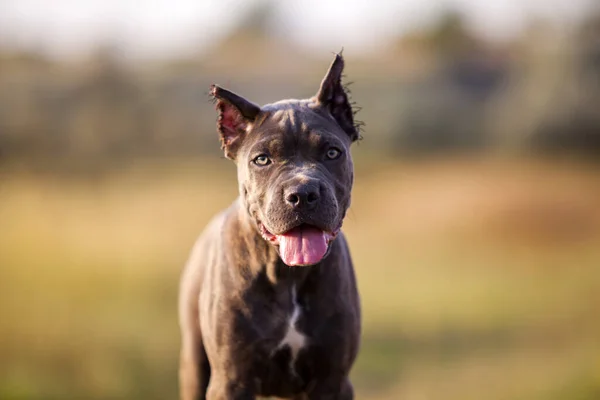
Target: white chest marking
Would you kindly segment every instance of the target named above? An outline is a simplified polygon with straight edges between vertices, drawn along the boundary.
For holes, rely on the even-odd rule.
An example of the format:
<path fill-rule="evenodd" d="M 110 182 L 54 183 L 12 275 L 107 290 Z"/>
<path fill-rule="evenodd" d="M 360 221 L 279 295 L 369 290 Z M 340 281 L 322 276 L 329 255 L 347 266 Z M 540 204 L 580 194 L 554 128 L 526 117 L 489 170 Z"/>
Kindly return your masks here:
<path fill-rule="evenodd" d="M 299 351 L 303 348 L 306 342 L 306 337 L 296 329 L 296 325 L 297 321 L 300 316 L 301 310 L 296 298 L 296 288 L 292 286 L 292 295 L 293 311 L 288 321 L 288 328 L 286 334 L 277 347 L 279 349 L 287 345 L 290 347 L 291 353 L 291 358 L 290 365 L 292 370 Z"/>

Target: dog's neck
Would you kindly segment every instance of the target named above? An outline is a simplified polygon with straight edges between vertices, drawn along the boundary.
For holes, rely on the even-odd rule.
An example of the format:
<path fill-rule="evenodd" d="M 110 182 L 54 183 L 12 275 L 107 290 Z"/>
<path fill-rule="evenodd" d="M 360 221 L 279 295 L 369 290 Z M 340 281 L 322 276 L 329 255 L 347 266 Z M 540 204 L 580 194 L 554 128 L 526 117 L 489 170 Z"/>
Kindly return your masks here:
<path fill-rule="evenodd" d="M 301 285 L 309 274 L 316 272 L 320 269 L 320 265 L 308 267 L 290 267 L 283 263 L 275 247 L 264 239 L 259 232 L 255 223 L 242 204 L 239 198 L 234 205 L 235 209 L 230 223 L 234 224 L 231 235 L 227 240 L 231 245 L 230 249 L 238 249 L 236 254 L 231 255 L 242 270 L 240 272 L 245 275 L 249 274 L 251 279 L 260 276 L 265 276 L 272 285 L 279 287 L 286 287 L 292 285 L 297 287 Z"/>

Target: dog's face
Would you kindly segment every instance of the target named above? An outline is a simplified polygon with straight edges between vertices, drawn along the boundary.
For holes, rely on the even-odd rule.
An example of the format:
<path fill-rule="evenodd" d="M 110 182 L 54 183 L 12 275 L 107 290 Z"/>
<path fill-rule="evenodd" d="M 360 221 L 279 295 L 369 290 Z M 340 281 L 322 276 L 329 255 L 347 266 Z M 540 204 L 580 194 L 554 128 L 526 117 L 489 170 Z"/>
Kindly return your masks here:
<path fill-rule="evenodd" d="M 241 200 L 263 238 L 276 247 L 283 261 L 291 266 L 316 264 L 326 257 L 331 243 L 339 231 L 349 205 L 353 178 L 353 168 L 349 145 L 359 138 L 348 97 L 341 83 L 343 59 L 337 55 L 316 96 L 306 100 L 286 100 L 260 107 L 224 89 L 213 85 L 212 94 L 216 100 L 219 113 L 218 126 L 225 154 L 236 162 Z"/>

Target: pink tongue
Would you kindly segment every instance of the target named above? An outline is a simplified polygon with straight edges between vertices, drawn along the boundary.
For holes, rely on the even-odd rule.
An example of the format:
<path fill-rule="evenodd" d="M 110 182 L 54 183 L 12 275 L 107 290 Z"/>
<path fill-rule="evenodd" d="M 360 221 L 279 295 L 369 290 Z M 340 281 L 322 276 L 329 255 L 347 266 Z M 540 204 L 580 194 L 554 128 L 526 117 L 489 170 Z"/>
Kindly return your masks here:
<path fill-rule="evenodd" d="M 327 244 L 324 232 L 314 227 L 304 225 L 293 229 L 281 235 L 277 235 L 280 248 L 280 256 L 286 265 L 291 266 L 313 265 L 321 261 L 327 250 Z"/>

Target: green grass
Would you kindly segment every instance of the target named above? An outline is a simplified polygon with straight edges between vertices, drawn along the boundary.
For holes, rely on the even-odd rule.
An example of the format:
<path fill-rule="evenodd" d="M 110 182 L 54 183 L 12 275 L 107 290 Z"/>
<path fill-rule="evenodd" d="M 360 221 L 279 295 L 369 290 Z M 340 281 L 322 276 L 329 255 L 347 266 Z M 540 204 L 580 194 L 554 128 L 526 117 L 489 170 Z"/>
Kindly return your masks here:
<path fill-rule="evenodd" d="M 590 400 L 600 398 L 600 219 L 598 171 L 573 164 L 465 160 L 415 164 L 395 163 L 358 170 L 353 207 L 344 226 L 355 260 L 363 304 L 364 334 L 360 356 L 352 374 L 359 399 L 507 399 Z M 32 175 L 22 171 L 3 172 L 0 183 L 0 399 L 138 399 L 176 398 L 179 342 L 176 307 L 178 277 L 193 242 L 209 218 L 236 196 L 235 171 L 224 159 L 187 165 L 173 164 L 147 165 L 87 180 Z"/>

